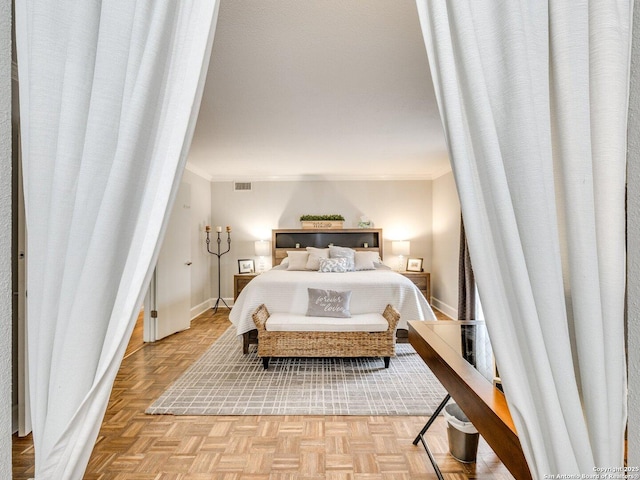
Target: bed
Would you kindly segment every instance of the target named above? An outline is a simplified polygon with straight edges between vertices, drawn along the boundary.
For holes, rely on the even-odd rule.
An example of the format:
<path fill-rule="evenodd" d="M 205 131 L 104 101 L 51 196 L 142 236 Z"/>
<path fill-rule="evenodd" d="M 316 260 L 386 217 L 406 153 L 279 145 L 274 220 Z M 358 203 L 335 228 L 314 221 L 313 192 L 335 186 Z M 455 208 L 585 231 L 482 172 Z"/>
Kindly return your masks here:
<path fill-rule="evenodd" d="M 236 300 L 229 317 L 238 334 L 243 336 L 243 351 L 247 354 L 250 343 L 256 343 L 257 333 L 252 317 L 253 313 L 263 302 L 271 312 L 305 314 L 308 306 L 308 288 L 344 291 L 351 291 L 350 312 L 354 314 L 382 312 L 389 303 L 401 313 L 398 327 L 399 337 L 406 337 L 407 320 L 437 320 L 432 309 L 422 293 L 411 280 L 376 261 L 372 269 L 341 272 L 322 272 L 315 270 L 292 270 L 288 260 L 311 249 L 327 249 L 327 238 L 333 239 L 330 244 L 343 245 L 356 251 L 374 253 L 382 259 L 382 230 L 347 230 L 326 232 L 322 231 L 313 232 L 298 230 L 274 230 L 272 238 L 272 252 L 274 268 L 255 277 L 242 291 Z M 279 238 L 279 233 L 283 233 L 283 238 Z"/>

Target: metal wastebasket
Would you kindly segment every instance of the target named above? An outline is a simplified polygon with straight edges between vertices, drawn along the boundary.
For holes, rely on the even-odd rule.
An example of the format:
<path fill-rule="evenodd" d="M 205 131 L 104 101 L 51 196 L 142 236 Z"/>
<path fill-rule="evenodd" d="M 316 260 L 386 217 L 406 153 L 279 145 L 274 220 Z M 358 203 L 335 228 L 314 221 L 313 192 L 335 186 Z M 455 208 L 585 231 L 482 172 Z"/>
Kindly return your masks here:
<path fill-rule="evenodd" d="M 479 433 L 457 404 L 453 403 L 445 407 L 444 412 L 444 416 L 447 421 L 447 430 L 450 453 L 457 460 L 464 463 L 472 463 L 476 461 Z"/>

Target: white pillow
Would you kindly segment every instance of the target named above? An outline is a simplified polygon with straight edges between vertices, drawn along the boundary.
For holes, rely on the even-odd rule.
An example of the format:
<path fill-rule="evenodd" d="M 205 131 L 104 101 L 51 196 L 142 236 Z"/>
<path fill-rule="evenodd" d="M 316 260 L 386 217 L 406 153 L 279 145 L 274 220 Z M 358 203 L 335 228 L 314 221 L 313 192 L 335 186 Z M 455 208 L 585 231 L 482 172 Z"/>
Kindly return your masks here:
<path fill-rule="evenodd" d="M 355 266 L 355 271 L 370 270 L 374 270 L 376 267 L 375 263 L 381 263 L 381 260 L 377 252 L 367 251 L 356 251 L 354 256 Z"/>
<path fill-rule="evenodd" d="M 329 248 L 306 247 L 306 249 L 309 254 L 308 260 L 307 262 L 306 269 L 311 270 L 319 270 L 319 258 L 329 258 Z"/>
<path fill-rule="evenodd" d="M 306 270 L 306 267 L 309 255 L 306 251 L 287 251 L 287 255 L 289 260 L 287 270 Z"/>
<path fill-rule="evenodd" d="M 287 270 L 288 264 L 288 258 L 285 257 L 281 262 L 281 263 L 271 268 L 274 270 Z"/>

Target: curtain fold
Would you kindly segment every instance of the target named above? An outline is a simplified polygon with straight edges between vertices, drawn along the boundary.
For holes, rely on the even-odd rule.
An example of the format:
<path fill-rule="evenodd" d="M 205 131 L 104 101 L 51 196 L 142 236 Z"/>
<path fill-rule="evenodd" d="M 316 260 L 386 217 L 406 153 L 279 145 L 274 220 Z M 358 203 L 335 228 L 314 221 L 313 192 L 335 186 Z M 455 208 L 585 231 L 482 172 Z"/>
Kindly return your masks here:
<path fill-rule="evenodd" d="M 626 387 L 623 314 L 625 281 L 625 203 L 626 131 L 632 1 L 619 0 L 607 2 L 516 2 L 417 0 L 419 15 L 462 208 L 476 280 L 510 410 L 534 478 L 560 474 L 594 474 L 594 467 L 622 467 L 626 414 Z"/>
<path fill-rule="evenodd" d="M 112 385 L 136 319 L 153 268 L 194 129 L 212 45 L 219 3 L 200 0 L 164 2 L 120 0 L 107 2 L 51 1 L 16 2 L 16 29 L 19 72 L 26 221 L 28 233 L 28 347 L 34 444 L 36 459 L 36 479 L 82 479 L 106 409 Z"/>
<path fill-rule="evenodd" d="M 476 283 L 471 262 L 470 254 L 464 226 L 464 221 L 461 215 L 460 228 L 460 244 L 459 255 L 458 278 L 458 320 L 465 321 L 471 321 L 476 320 Z"/>

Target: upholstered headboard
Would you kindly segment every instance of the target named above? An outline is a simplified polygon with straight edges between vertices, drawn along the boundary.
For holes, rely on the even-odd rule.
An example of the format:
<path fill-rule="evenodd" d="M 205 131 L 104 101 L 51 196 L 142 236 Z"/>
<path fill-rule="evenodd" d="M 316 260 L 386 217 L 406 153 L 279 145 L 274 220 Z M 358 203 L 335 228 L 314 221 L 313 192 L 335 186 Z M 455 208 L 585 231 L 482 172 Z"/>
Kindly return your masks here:
<path fill-rule="evenodd" d="M 377 252 L 383 259 L 383 238 L 382 229 L 331 229 L 327 230 L 317 229 L 279 229 L 272 231 L 272 265 L 275 266 L 280 264 L 290 250 L 303 250 L 308 246 L 320 248 L 324 248 L 330 245 L 349 247 L 356 250 Z"/>

